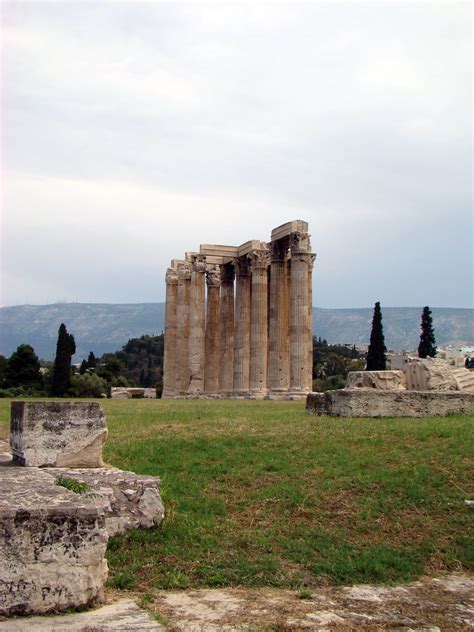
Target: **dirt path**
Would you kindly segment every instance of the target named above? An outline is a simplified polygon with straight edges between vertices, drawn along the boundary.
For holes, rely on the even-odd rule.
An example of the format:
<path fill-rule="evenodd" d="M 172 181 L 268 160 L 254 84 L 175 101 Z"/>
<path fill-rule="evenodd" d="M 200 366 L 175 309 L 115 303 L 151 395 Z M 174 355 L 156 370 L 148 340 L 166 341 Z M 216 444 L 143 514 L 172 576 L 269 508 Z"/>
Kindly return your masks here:
<path fill-rule="evenodd" d="M 260 631 L 291 632 L 301 630 L 396 630 L 432 632 L 439 631 L 474 631 L 474 577 L 458 574 L 438 578 L 424 578 L 419 581 L 396 587 L 360 585 L 351 587 L 325 587 L 310 593 L 297 593 L 293 591 L 273 589 L 227 589 L 184 591 L 158 591 L 154 596 L 153 610 L 160 614 L 167 630 L 181 632 Z"/>

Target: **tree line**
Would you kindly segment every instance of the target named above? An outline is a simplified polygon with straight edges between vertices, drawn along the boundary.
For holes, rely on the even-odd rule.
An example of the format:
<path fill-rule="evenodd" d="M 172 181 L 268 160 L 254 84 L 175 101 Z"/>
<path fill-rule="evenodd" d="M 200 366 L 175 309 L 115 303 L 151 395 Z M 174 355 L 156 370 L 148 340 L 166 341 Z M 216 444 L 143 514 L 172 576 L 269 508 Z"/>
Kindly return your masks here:
<path fill-rule="evenodd" d="M 164 338 L 163 334 L 130 339 L 120 350 L 114 353 L 106 353 L 97 358 L 94 353 L 90 352 L 87 359 L 83 359 L 79 367 L 72 365 L 72 357 L 76 350 L 74 336 L 68 332 L 63 322 L 59 329 L 54 362 L 39 360 L 32 346 L 27 344 L 21 344 L 9 358 L 0 355 L 0 397 L 40 397 L 44 396 L 63 397 L 108 397 L 112 386 L 139 386 L 156 388 L 158 397 L 161 396 L 163 376 L 163 358 Z"/>
<path fill-rule="evenodd" d="M 0 397 L 50 396 L 59 397 L 108 397 L 112 386 L 136 386 L 156 388 L 159 398 L 163 387 L 163 365 L 164 335 L 152 336 L 147 335 L 130 339 L 118 352 L 102 354 L 98 359 L 92 351 L 82 361 L 79 368 L 72 365 L 72 358 L 76 350 L 74 336 L 68 332 L 64 322 L 59 328 L 54 362 L 40 361 L 31 345 L 21 344 L 9 358 L 0 355 Z M 313 337 L 313 390 L 322 391 L 343 388 L 349 371 L 360 370 L 386 370 L 386 349 L 384 337 L 380 302 L 376 302 L 374 309 L 370 339 L 367 353 L 360 351 L 353 345 L 330 344 L 324 339 Z M 422 312 L 420 341 L 417 354 L 422 358 L 436 356 L 436 345 L 431 312 L 428 306 Z"/>

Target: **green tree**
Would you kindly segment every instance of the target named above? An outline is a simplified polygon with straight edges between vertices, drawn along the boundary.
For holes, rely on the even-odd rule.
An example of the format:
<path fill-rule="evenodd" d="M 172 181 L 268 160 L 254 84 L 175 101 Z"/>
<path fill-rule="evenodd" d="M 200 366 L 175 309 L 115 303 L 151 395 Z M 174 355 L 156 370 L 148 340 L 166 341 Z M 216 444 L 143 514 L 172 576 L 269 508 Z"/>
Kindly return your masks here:
<path fill-rule="evenodd" d="M 433 357 L 436 355 L 437 351 L 432 318 L 430 307 L 425 306 L 422 313 L 420 342 L 418 348 L 418 355 L 420 358 Z"/>
<path fill-rule="evenodd" d="M 23 386 L 34 386 L 39 387 L 42 382 L 42 377 L 40 371 L 40 364 L 37 356 L 32 347 L 26 344 L 21 344 L 17 349 L 9 358 L 5 371 L 5 381 L 7 387 Z"/>
<path fill-rule="evenodd" d="M 79 371 L 80 375 L 81 375 L 85 374 L 88 368 L 88 362 L 84 359 L 83 359 L 80 366 Z"/>
<path fill-rule="evenodd" d="M 375 303 L 370 341 L 368 349 L 366 370 L 386 370 L 386 349 L 384 339 L 380 302 Z"/>
<path fill-rule="evenodd" d="M 74 375 L 71 379 L 71 384 L 68 393 L 75 397 L 100 397 L 107 393 L 107 382 L 94 373 L 85 373 L 82 375 Z"/>
<path fill-rule="evenodd" d="M 67 332 L 66 326 L 62 323 L 59 328 L 57 346 L 53 372 L 52 387 L 52 395 L 61 397 L 65 395 L 70 385 L 71 377 L 71 359 L 76 350 L 75 340 L 73 336 Z"/>
<path fill-rule="evenodd" d="M 0 386 L 4 384 L 3 383 L 5 378 L 5 371 L 8 364 L 8 360 L 5 356 L 1 355 L 0 356 Z"/>
<path fill-rule="evenodd" d="M 91 351 L 89 354 L 87 361 L 87 365 L 89 369 L 95 369 L 97 364 L 97 360 L 93 352 Z"/>
<path fill-rule="evenodd" d="M 108 353 L 103 355 L 100 362 L 97 367 L 97 374 L 111 384 L 115 386 L 115 381 L 122 375 L 124 368 L 124 364 L 116 355 L 111 353 Z"/>

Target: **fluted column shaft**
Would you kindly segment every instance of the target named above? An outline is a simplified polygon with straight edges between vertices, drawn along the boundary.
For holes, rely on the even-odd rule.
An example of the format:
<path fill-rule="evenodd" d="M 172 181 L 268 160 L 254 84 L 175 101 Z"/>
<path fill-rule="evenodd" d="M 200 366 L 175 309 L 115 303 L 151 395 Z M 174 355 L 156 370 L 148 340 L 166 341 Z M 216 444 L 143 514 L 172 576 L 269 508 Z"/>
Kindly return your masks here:
<path fill-rule="evenodd" d="M 177 292 L 176 327 L 176 368 L 177 390 L 179 394 L 187 394 L 189 385 L 190 374 L 189 367 L 189 315 L 190 311 L 189 307 L 190 293 L 191 267 L 189 263 L 180 263 L 178 266 L 178 288 Z"/>
<path fill-rule="evenodd" d="M 269 255 L 268 251 L 263 250 L 251 251 L 250 257 L 251 261 L 251 323 L 250 346 L 250 393 L 263 394 L 267 392 L 268 344 L 268 275 Z"/>
<path fill-rule="evenodd" d="M 311 255 L 309 251 L 309 240 L 307 235 L 291 234 L 291 295 L 290 318 L 290 391 L 303 393 L 309 391 L 308 376 L 308 366 L 309 362 L 308 345 L 311 333 L 310 312 L 309 303 L 310 297 L 308 281 L 308 268 Z"/>
<path fill-rule="evenodd" d="M 309 296 L 308 305 L 309 313 L 308 317 L 309 321 L 309 332 L 307 368 L 307 390 L 312 391 L 312 387 L 313 351 L 313 303 L 312 280 L 313 267 L 316 258 L 316 254 L 311 254 L 308 261 L 308 290 Z"/>
<path fill-rule="evenodd" d="M 176 393 L 176 311 L 177 299 L 178 277 L 176 270 L 169 268 L 166 273 L 166 293 L 165 316 L 164 351 L 163 378 L 163 389 L 162 398 L 168 398 L 173 397 Z"/>
<path fill-rule="evenodd" d="M 224 394 L 231 394 L 233 390 L 233 371 L 234 349 L 234 283 L 235 275 L 234 266 L 231 262 L 221 267 L 221 292 L 220 307 L 221 311 L 220 324 L 221 329 L 220 352 L 220 362 L 219 391 Z"/>
<path fill-rule="evenodd" d="M 220 348 L 220 266 L 207 266 L 206 270 L 207 294 L 207 315 L 205 341 L 205 394 L 217 394 L 219 389 L 219 370 Z"/>
<path fill-rule="evenodd" d="M 201 395 L 204 391 L 205 342 L 205 327 L 206 315 L 205 292 L 205 257 L 201 255 L 194 255 L 192 264 L 190 298 L 189 335 L 189 360 L 190 382 L 188 391 L 190 395 Z"/>
<path fill-rule="evenodd" d="M 270 304 L 269 311 L 269 361 L 268 374 L 269 390 L 276 392 L 286 392 L 289 387 L 289 303 L 287 271 L 287 261 L 288 239 L 283 239 L 271 244 Z"/>
<path fill-rule="evenodd" d="M 234 352 L 234 394 L 244 394 L 249 392 L 250 358 L 250 333 L 251 311 L 251 284 L 249 262 L 247 255 L 236 260 L 236 285 L 235 308 L 235 329 Z"/>

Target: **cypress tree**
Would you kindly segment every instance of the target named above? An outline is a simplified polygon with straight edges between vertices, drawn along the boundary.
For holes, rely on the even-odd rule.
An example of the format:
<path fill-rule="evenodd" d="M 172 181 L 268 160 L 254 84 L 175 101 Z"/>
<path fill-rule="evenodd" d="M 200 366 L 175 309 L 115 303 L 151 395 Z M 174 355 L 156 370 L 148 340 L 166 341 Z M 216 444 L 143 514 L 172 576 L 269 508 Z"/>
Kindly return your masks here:
<path fill-rule="evenodd" d="M 71 359 L 76 350 L 75 342 L 73 336 L 67 332 L 66 326 L 62 323 L 59 328 L 56 355 L 54 364 L 52 384 L 52 395 L 61 397 L 65 395 L 70 385 L 71 375 Z"/>
<path fill-rule="evenodd" d="M 81 375 L 85 374 L 88 368 L 88 364 L 86 360 L 84 358 L 80 366 L 79 372 Z"/>
<path fill-rule="evenodd" d="M 434 357 L 437 352 L 432 319 L 431 311 L 428 306 L 424 306 L 422 314 L 420 342 L 418 348 L 418 354 L 419 358 Z"/>
<path fill-rule="evenodd" d="M 372 325 L 372 329 L 370 339 L 370 343 L 368 349 L 366 370 L 386 370 L 386 358 L 385 354 L 386 350 L 383 331 L 382 320 L 382 315 L 379 301 L 375 303 Z"/>
<path fill-rule="evenodd" d="M 93 352 L 91 351 L 89 354 L 87 362 L 87 365 L 89 369 L 92 368 L 96 368 L 97 362 L 97 360 Z"/>

